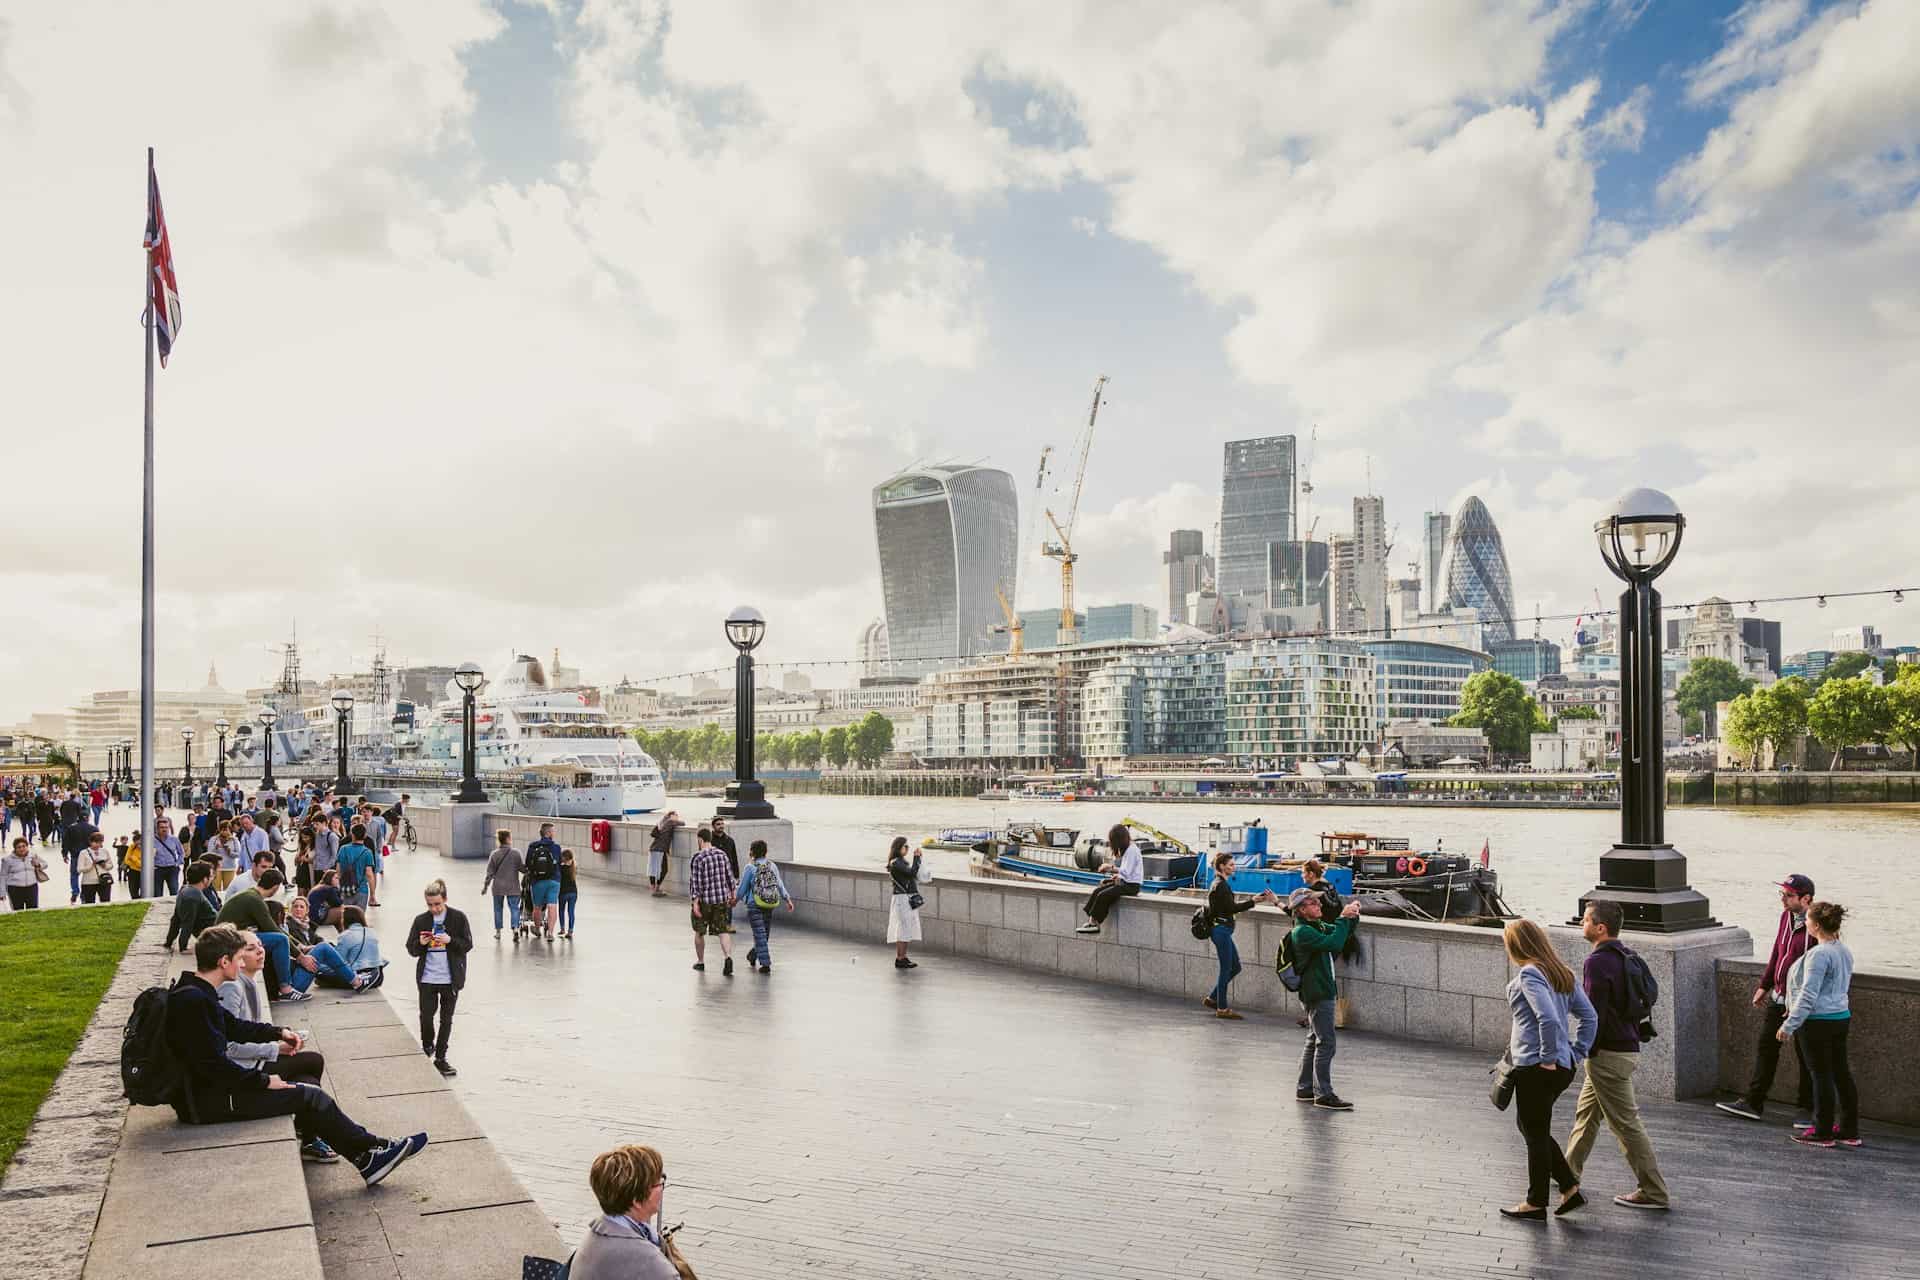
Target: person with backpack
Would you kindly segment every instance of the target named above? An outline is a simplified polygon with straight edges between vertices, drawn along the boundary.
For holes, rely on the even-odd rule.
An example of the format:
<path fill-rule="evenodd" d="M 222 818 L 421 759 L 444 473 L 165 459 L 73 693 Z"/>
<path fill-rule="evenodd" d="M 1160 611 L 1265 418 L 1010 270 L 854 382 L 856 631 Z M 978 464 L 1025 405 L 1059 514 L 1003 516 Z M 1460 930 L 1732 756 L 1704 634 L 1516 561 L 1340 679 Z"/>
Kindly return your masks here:
<path fill-rule="evenodd" d="M 542 823 L 539 838 L 529 844 L 526 854 L 526 872 L 531 910 L 531 923 L 534 934 L 543 933 L 548 942 L 554 938 L 558 925 L 558 901 L 561 887 L 560 866 L 561 848 L 553 837 L 553 823 Z"/>
<path fill-rule="evenodd" d="M 1618 941 L 1625 914 L 1618 901 L 1589 901 L 1581 921 L 1581 932 L 1593 948 L 1583 964 L 1582 985 L 1596 1013 L 1597 1029 L 1564 1155 L 1577 1183 L 1597 1137 L 1602 1119 L 1611 1130 L 1638 1183 L 1634 1191 L 1614 1196 L 1615 1204 L 1636 1209 L 1667 1210 L 1671 1200 L 1638 1108 L 1633 1082 L 1642 1042 L 1651 1035 L 1650 1017 L 1659 989 L 1643 959 Z"/>
<path fill-rule="evenodd" d="M 777 865 L 769 858 L 766 841 L 755 839 L 749 846 L 750 861 L 739 877 L 736 900 L 746 905 L 754 943 L 746 958 L 747 965 L 765 975 L 771 971 L 770 930 L 774 911 L 783 903 L 789 911 L 794 911 L 795 905 Z"/>
<path fill-rule="evenodd" d="M 578 895 L 577 866 L 574 852 L 569 848 L 562 848 L 560 860 L 560 887 L 558 907 L 561 928 L 559 936 L 571 940 L 574 936 Z"/>
<path fill-rule="evenodd" d="M 380 1139 L 351 1120 L 325 1091 L 311 1084 L 296 1084 L 234 1062 L 226 1055 L 230 1042 L 261 1044 L 279 1042 L 289 1054 L 301 1050 L 302 1038 L 292 1029 L 237 1018 L 219 1003 L 218 987 L 238 979 L 246 940 L 238 929 L 217 925 L 203 932 L 195 944 L 195 973 L 183 974 L 171 989 L 152 988 L 138 998 L 123 1042 L 122 1075 L 129 1100 L 142 1105 L 171 1104 L 182 1123 L 198 1125 L 291 1115 L 302 1147 L 317 1140 L 350 1160 L 370 1188 L 429 1144 L 425 1131 L 400 1139 Z"/>
<path fill-rule="evenodd" d="M 1291 892 L 1286 906 L 1297 922 L 1284 938 L 1276 961 L 1283 984 L 1296 992 L 1306 1009 L 1309 1024 L 1296 1089 L 1296 1100 L 1325 1110 L 1352 1111 L 1353 1105 L 1335 1093 L 1331 1082 L 1331 1062 L 1337 1050 L 1337 984 L 1331 958 L 1342 950 L 1357 926 L 1359 903 L 1348 902 L 1334 924 L 1322 921 L 1323 897 L 1314 889 L 1303 887 Z M 1287 981 L 1290 970 L 1295 981 Z"/>
<path fill-rule="evenodd" d="M 1235 927 L 1234 916 L 1264 902 L 1277 905 L 1278 901 L 1269 888 L 1242 901 L 1232 891 L 1230 877 L 1234 869 L 1234 854 L 1223 851 L 1214 855 L 1212 864 L 1214 874 L 1205 909 L 1210 938 L 1216 950 L 1219 965 L 1216 984 L 1211 994 L 1203 998 L 1202 1003 L 1220 1019 L 1241 1020 L 1243 1015 L 1231 1008 L 1229 996 L 1230 983 L 1242 970 L 1234 937 Z"/>

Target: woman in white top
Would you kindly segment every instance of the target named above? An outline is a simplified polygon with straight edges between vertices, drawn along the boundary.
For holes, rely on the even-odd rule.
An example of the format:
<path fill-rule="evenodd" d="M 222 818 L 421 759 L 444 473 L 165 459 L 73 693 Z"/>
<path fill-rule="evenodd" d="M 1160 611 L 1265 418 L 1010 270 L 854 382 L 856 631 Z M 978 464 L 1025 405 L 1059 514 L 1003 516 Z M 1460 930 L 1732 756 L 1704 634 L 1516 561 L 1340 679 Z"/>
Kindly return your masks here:
<path fill-rule="evenodd" d="M 896 836 L 890 843 L 887 866 L 891 882 L 891 897 L 887 940 L 896 946 L 895 968 L 910 969 L 918 965 L 908 957 L 908 943 L 922 939 L 922 933 L 918 910 L 914 900 L 918 895 L 918 879 L 922 866 L 922 854 L 915 849 L 910 862 L 906 855 L 908 840 L 902 836 Z"/>
<path fill-rule="evenodd" d="M 115 856 L 106 847 L 104 834 L 95 829 L 89 839 L 89 843 L 77 854 L 81 904 L 110 902 L 113 883 L 117 868 Z"/>
<path fill-rule="evenodd" d="M 0 883 L 4 883 L 12 911 L 18 911 L 38 908 L 39 882 L 47 875 L 46 862 L 32 851 L 30 840 L 23 836 L 14 838 L 11 853 L 0 860 Z"/>

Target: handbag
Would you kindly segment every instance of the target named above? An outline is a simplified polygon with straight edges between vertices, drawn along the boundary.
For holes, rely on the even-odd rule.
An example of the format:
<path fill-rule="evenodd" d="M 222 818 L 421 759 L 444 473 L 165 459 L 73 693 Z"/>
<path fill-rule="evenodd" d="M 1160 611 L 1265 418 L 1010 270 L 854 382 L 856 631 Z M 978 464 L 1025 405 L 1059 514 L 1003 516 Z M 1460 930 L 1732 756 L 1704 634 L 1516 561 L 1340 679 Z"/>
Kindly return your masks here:
<path fill-rule="evenodd" d="M 51 877 L 44 863 L 36 858 L 33 863 L 35 876 L 38 883 L 48 883 Z"/>
<path fill-rule="evenodd" d="M 1203 906 L 1197 909 L 1190 920 L 1190 931 L 1195 940 L 1206 940 L 1210 938 L 1212 929 L 1212 921 L 1210 913 L 1207 907 Z"/>
<path fill-rule="evenodd" d="M 908 904 L 909 908 L 916 911 L 920 909 L 924 906 L 925 900 L 921 893 L 915 892 L 908 896 Z"/>
<path fill-rule="evenodd" d="M 1508 1053 L 1504 1052 L 1489 1071 L 1491 1081 L 1489 1094 L 1491 1103 L 1498 1110 L 1505 1112 L 1512 1100 L 1516 1086 L 1513 1076 L 1516 1069 Z"/>

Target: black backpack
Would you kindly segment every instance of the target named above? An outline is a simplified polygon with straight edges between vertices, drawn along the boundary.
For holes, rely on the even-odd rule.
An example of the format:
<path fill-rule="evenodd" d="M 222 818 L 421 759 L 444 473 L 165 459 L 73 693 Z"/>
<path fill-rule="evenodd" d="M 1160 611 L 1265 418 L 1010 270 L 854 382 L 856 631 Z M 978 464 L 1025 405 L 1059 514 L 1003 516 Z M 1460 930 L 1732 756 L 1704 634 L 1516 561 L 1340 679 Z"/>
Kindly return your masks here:
<path fill-rule="evenodd" d="M 124 1031 L 121 1055 L 121 1075 L 125 1097 L 135 1105 L 156 1106 L 171 1104 L 186 1086 L 184 1073 L 166 1040 L 165 1027 L 171 989 L 151 986 L 137 997 Z"/>
<path fill-rule="evenodd" d="M 527 857 L 526 870 L 528 877 L 533 880 L 544 880 L 554 878 L 555 872 L 555 864 L 550 849 L 543 845 L 530 849 Z"/>
<path fill-rule="evenodd" d="M 1657 982 L 1643 958 L 1636 953 L 1623 947 L 1625 983 L 1626 988 L 1624 1013 L 1627 1021 L 1635 1025 L 1642 1040 L 1652 1039 L 1657 1033 L 1650 1020 L 1652 1011 L 1658 1000 L 1659 990 Z"/>

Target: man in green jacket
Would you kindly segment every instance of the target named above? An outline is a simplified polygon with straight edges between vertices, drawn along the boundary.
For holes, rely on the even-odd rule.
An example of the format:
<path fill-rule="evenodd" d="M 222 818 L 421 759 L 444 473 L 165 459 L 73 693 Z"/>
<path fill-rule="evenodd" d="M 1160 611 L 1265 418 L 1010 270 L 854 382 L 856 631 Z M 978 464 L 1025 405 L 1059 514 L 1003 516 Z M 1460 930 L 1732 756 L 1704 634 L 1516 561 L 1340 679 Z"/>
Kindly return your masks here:
<path fill-rule="evenodd" d="M 266 902 L 277 895 L 285 882 L 279 870 L 269 867 L 259 874 L 256 886 L 231 895 L 224 900 L 217 915 L 217 923 L 231 925 L 256 933 L 271 961 L 269 990 L 275 999 L 301 1001 L 310 998 L 310 993 L 297 991 L 290 984 L 292 965 L 296 962 L 312 970 L 317 963 L 304 955 L 297 961 L 293 958 L 291 940 L 268 910 Z"/>
<path fill-rule="evenodd" d="M 1302 887 L 1289 896 L 1287 907 L 1297 922 L 1287 939 L 1293 963 L 1302 980 L 1298 994 L 1305 1006 L 1310 1030 L 1304 1046 L 1295 1099 L 1322 1109 L 1345 1111 L 1353 1106 L 1333 1091 L 1329 1072 L 1336 1049 L 1336 981 L 1331 958 L 1345 947 L 1357 923 L 1359 903 L 1349 902 L 1331 926 L 1322 920 L 1323 900 L 1317 891 Z"/>

